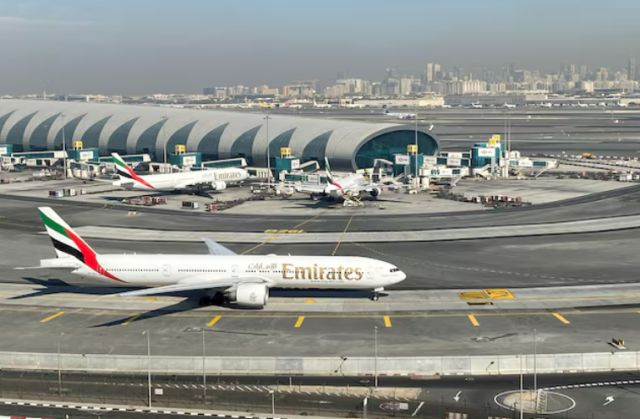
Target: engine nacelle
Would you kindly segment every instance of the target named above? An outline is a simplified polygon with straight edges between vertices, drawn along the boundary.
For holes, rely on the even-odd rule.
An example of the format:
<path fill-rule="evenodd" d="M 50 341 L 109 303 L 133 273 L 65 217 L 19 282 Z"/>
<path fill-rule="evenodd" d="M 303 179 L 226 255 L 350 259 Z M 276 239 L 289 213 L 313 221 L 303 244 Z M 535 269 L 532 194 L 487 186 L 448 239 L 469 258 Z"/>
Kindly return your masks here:
<path fill-rule="evenodd" d="M 218 181 L 216 182 L 212 182 L 211 185 L 211 189 L 213 190 L 220 191 L 225 190 L 227 186 L 226 182 L 222 181 Z"/>
<path fill-rule="evenodd" d="M 377 197 L 381 194 L 382 190 L 379 188 L 374 188 L 374 189 L 370 191 L 371 196 L 373 197 Z"/>
<path fill-rule="evenodd" d="M 240 284 L 225 293 L 230 303 L 249 308 L 262 308 L 266 306 L 269 296 L 269 290 L 267 286 L 263 284 Z"/>

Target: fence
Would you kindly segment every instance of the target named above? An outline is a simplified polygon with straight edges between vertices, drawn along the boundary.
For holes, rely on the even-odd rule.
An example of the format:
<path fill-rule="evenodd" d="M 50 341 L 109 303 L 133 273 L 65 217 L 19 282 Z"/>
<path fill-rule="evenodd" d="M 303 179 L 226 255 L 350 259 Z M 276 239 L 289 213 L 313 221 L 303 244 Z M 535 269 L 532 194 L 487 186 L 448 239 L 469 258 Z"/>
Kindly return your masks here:
<path fill-rule="evenodd" d="M 373 375 L 376 371 L 379 375 L 492 375 L 519 374 L 522 368 L 525 373 L 557 373 L 635 370 L 640 369 L 640 352 L 624 352 L 559 354 L 517 355 L 436 357 L 351 357 L 344 361 L 339 357 L 312 358 L 308 357 L 207 357 L 203 366 L 203 357 L 159 356 L 137 356 L 119 355 L 24 353 L 0 352 L 0 369 L 41 370 L 62 370 L 67 371 L 145 373 L 150 369 L 153 373 L 198 374 L 206 370 L 208 374 L 255 374 L 288 375 L 355 376 Z"/>

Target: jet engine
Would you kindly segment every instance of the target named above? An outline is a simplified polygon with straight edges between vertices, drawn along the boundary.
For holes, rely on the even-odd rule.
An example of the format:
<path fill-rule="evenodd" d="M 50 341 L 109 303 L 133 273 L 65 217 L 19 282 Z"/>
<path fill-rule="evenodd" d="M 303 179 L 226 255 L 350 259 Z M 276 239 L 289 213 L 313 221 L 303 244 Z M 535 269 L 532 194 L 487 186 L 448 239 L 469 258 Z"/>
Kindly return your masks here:
<path fill-rule="evenodd" d="M 228 299 L 230 303 L 249 308 L 263 308 L 267 304 L 269 296 L 269 290 L 267 286 L 263 284 L 239 284 L 228 291 L 224 294 Z"/>
<path fill-rule="evenodd" d="M 379 188 L 375 188 L 371 190 L 370 193 L 372 197 L 377 197 L 381 194 L 382 190 Z"/>
<path fill-rule="evenodd" d="M 225 181 L 218 181 L 216 182 L 212 182 L 211 185 L 211 189 L 214 190 L 220 191 L 225 190 L 227 186 Z"/>

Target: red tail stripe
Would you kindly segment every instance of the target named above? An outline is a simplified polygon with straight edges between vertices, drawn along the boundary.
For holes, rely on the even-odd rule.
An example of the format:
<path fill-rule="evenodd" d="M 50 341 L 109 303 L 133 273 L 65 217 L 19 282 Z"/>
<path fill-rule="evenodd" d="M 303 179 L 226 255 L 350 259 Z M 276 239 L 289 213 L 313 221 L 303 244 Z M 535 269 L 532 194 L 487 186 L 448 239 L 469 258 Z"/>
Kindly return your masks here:
<path fill-rule="evenodd" d="M 65 228 L 65 231 L 68 235 L 78 247 L 83 255 L 85 264 L 91 269 L 100 274 L 111 279 L 121 282 L 125 282 L 111 274 L 102 267 L 97 260 L 97 256 L 93 250 L 81 239 L 69 230 Z"/>
<path fill-rule="evenodd" d="M 125 167 L 128 172 L 132 177 L 132 178 L 146 186 L 152 189 L 156 189 L 153 186 L 137 175 L 132 169 L 125 165 Z"/>

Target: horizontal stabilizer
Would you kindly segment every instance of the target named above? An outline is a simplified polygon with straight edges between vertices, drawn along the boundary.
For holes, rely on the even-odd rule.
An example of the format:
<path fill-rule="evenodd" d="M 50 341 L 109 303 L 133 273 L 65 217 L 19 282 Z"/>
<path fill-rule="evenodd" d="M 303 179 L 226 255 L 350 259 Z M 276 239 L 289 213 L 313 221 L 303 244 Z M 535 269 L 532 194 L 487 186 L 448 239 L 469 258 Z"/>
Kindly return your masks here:
<path fill-rule="evenodd" d="M 47 259 L 41 260 L 39 266 L 29 267 L 15 267 L 14 270 L 40 269 L 60 268 L 73 269 L 78 269 L 83 266 L 77 259 L 70 257 L 63 257 L 52 259 Z"/>

